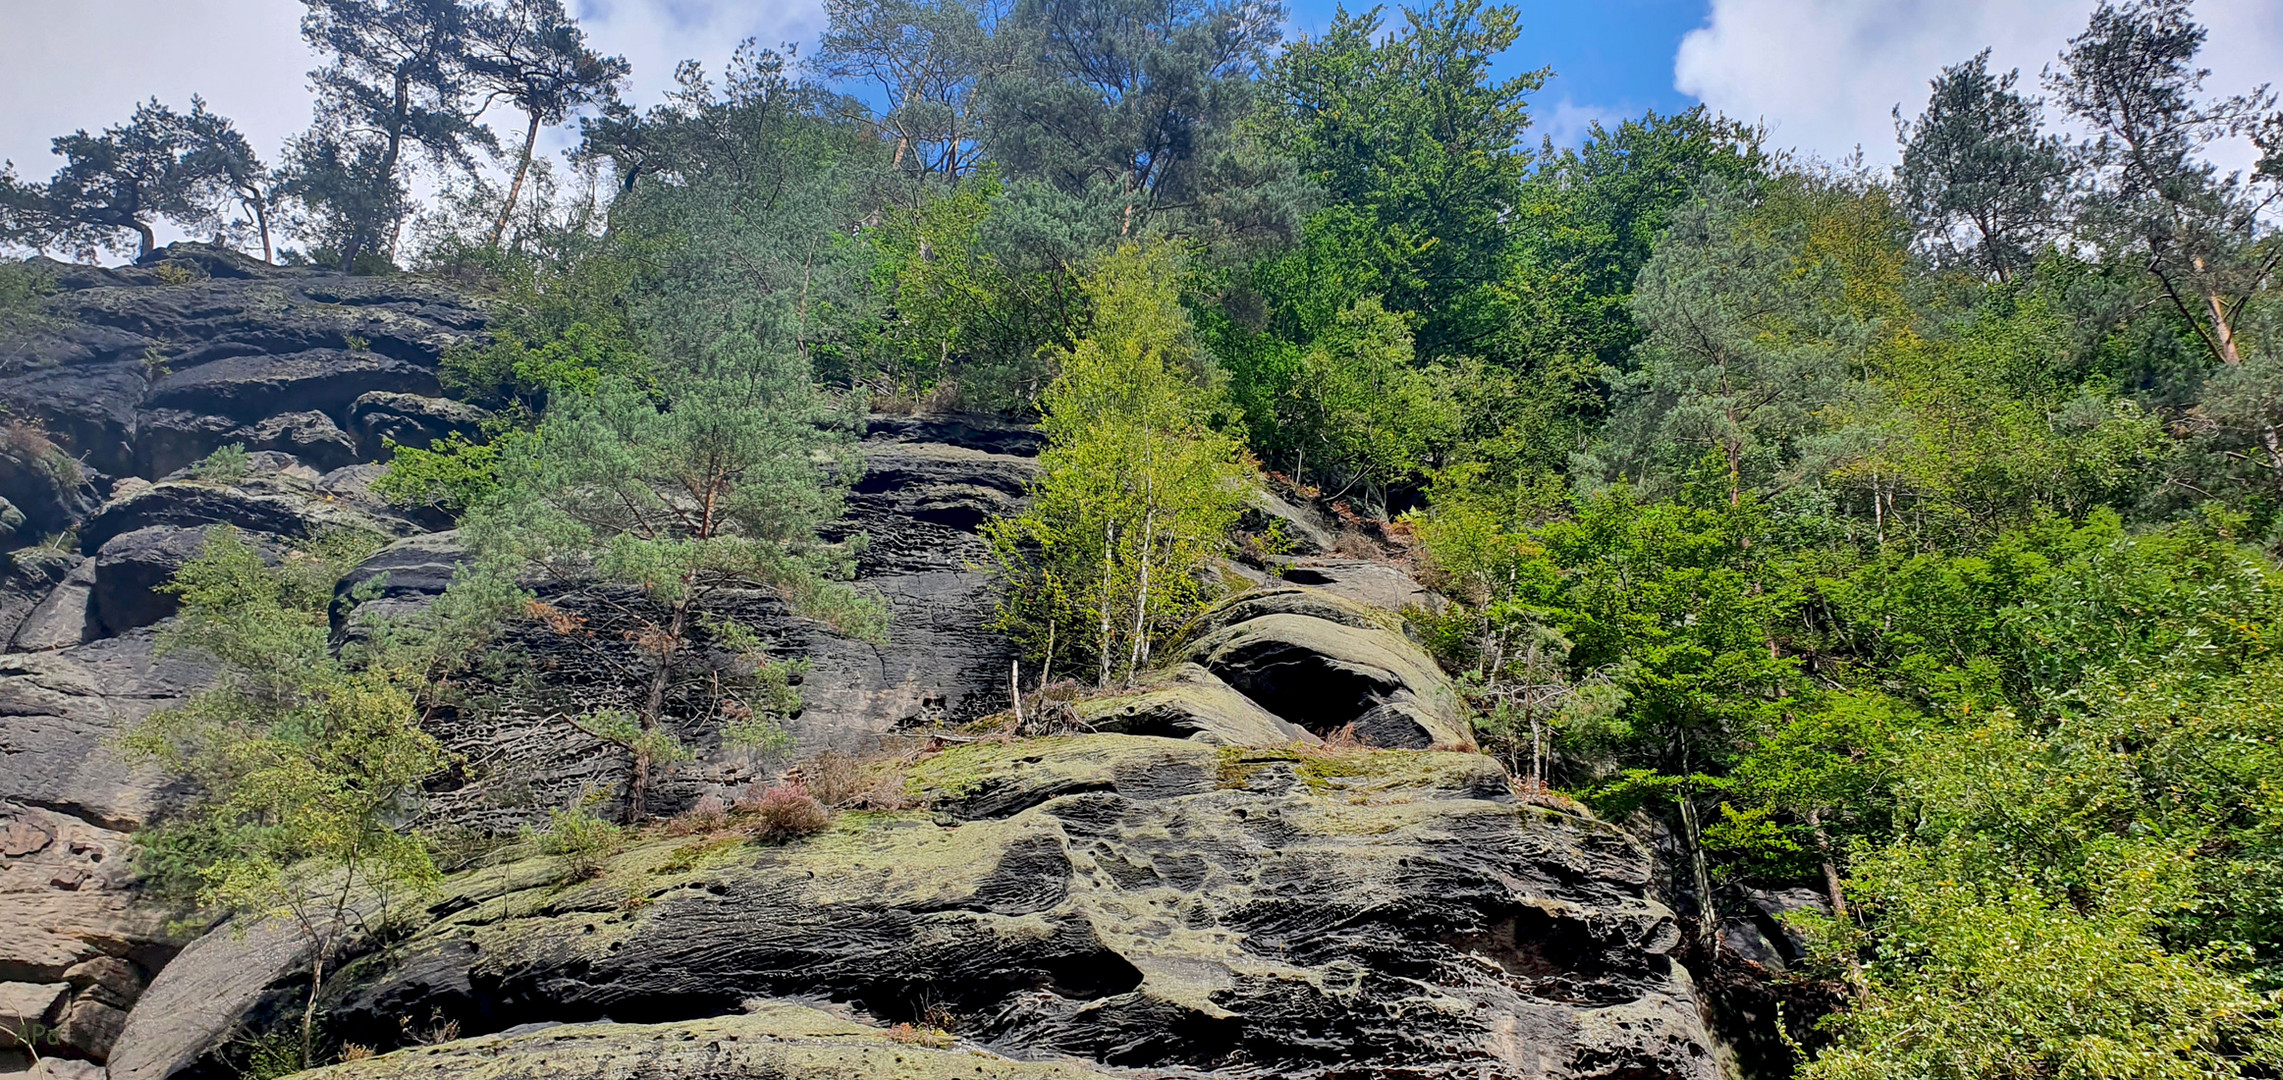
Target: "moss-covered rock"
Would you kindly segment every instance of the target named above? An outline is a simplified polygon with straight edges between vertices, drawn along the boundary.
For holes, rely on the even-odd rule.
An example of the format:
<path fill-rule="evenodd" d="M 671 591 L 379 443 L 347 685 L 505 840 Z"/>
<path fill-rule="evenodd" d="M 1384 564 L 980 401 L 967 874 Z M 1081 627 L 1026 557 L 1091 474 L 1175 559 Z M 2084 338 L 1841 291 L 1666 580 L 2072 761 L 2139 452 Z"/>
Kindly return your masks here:
<path fill-rule="evenodd" d="M 571 881 L 554 860 L 532 857 L 455 876 L 410 936 L 350 964 L 328 1012 L 333 1037 L 386 1049 L 403 1041 L 402 1018 L 448 1019 L 474 1037 L 541 1022 L 578 1045 L 552 1051 L 534 1035 L 479 1040 L 388 1058 L 424 1077 L 518 1077 L 561 1066 L 571 1075 L 639 1075 L 647 1054 L 748 1053 L 693 1021 L 739 1026 L 748 999 L 828 999 L 876 1023 L 937 1025 L 1012 1059 L 1061 1057 L 1118 1067 L 1222 1076 L 1711 1077 L 1715 1072 L 1687 978 L 1665 955 L 1678 939 L 1670 913 L 1647 898 L 1648 857 L 1637 841 L 1599 821 L 1516 802 L 1495 765 L 1475 754 L 1306 747 L 1233 748 L 1165 738 L 1092 735 L 957 747 L 914 765 L 908 782 L 922 809 L 839 816 L 824 833 L 781 845 L 728 836 L 638 838 L 591 877 Z M 888 1075 L 875 1034 L 845 1036 L 871 1056 L 817 1053 L 789 1075 Z M 746 1076 L 763 1058 L 734 1057 L 722 1076 Z M 368 1061 L 326 1075 L 393 1076 Z M 657 1075 L 681 1075 L 690 1057 L 662 1056 Z M 292 1010 L 289 987 L 275 998 L 281 1020 Z"/>
<path fill-rule="evenodd" d="M 1455 687 L 1438 666 L 1391 623 L 1394 617 L 1313 589 L 1286 587 L 1238 597 L 1200 619 L 1201 636 L 1189 647 L 1188 657 L 1277 717 L 1321 735 L 1352 726 L 1358 736 L 1372 745 L 1410 748 L 1469 745 L 1468 728 Z"/>
<path fill-rule="evenodd" d="M 943 1034 L 909 1027 L 890 1030 L 867 1026 L 806 1006 L 757 1002 L 750 1012 L 677 1023 L 647 1025 L 604 1022 L 557 1026 L 407 1049 L 299 1074 L 307 1080 L 408 1080 L 415 1077 L 461 1080 L 533 1080 L 572 1077 L 700 1077 L 713 1080 L 1097 1080 L 1107 1075 L 1076 1063 L 1016 1061 L 977 1049 L 957 1047 Z"/>
<path fill-rule="evenodd" d="M 1078 701 L 1071 705 L 1078 721 L 1096 732 L 1184 738 L 1222 746 L 1279 746 L 1294 742 L 1319 743 L 1317 735 L 1272 714 L 1200 666 L 1184 663 L 1172 670 L 1159 684 L 1121 695 Z"/>

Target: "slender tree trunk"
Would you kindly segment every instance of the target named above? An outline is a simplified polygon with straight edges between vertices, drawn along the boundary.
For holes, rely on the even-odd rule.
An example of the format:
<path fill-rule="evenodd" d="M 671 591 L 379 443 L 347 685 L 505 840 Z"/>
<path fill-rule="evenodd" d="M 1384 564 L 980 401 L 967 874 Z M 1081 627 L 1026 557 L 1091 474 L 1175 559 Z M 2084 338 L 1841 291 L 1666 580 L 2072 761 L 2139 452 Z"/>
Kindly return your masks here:
<path fill-rule="evenodd" d="M 142 258 L 150 256 L 157 246 L 154 231 L 151 226 L 137 219 L 130 219 L 130 225 L 139 235 L 139 248 L 138 257 Z"/>
<path fill-rule="evenodd" d="M 1847 919 L 1848 911 L 1840 879 L 1833 859 L 1831 844 L 1820 817 L 1820 809 L 1810 809 L 1806 816 L 1821 859 L 1821 867 L 1833 913 L 1837 918 Z"/>
<path fill-rule="evenodd" d="M 686 627 L 690 601 L 687 590 L 693 584 L 685 579 L 685 593 L 674 609 L 656 671 L 652 678 L 644 708 L 638 719 L 643 732 L 648 733 L 656 729 L 673 670 L 673 661 Z M 627 824 L 635 824 L 643 815 L 646 795 L 650 780 L 650 754 L 646 743 L 636 748 L 634 756 L 634 776 L 630 791 Z"/>
<path fill-rule="evenodd" d="M 2236 367 L 2242 365 L 2242 358 L 2232 329 L 2227 318 L 2222 298 L 2216 293 L 2208 293 L 2207 299 L 2211 312 L 2215 336 L 2220 358 L 2227 366 Z"/>
<path fill-rule="evenodd" d="M 540 128 L 540 114 L 535 110 L 529 114 L 526 138 L 522 148 L 518 167 L 505 202 L 486 246 L 496 250 L 499 246 L 515 206 L 533 158 L 536 136 Z"/>
<path fill-rule="evenodd" d="M 1114 656 L 1114 641 L 1111 610 L 1113 595 L 1115 525 L 1105 522 L 1105 566 L 1100 591 L 1100 654 L 1098 684 L 1107 687 Z"/>
<path fill-rule="evenodd" d="M 267 210 L 257 206 L 253 211 L 262 245 L 264 263 L 275 264 L 274 251 Z"/>
<path fill-rule="evenodd" d="M 390 119 L 390 130 L 386 149 L 377 176 L 373 178 L 375 193 L 392 185 L 400 156 L 403 131 L 409 111 L 409 76 L 401 71 L 395 77 L 393 107 Z M 352 273 L 356 259 L 374 237 L 378 221 L 361 221 L 351 229 L 348 242 L 342 255 L 342 273 Z"/>
<path fill-rule="evenodd" d="M 1699 939 L 1709 946 L 1716 940 L 1718 919 L 1714 904 L 1707 861 L 1704 852 L 1693 802 L 1684 795 L 1676 797 L 1683 829 L 1684 841 L 1688 846 L 1695 886 L 1699 901 Z"/>

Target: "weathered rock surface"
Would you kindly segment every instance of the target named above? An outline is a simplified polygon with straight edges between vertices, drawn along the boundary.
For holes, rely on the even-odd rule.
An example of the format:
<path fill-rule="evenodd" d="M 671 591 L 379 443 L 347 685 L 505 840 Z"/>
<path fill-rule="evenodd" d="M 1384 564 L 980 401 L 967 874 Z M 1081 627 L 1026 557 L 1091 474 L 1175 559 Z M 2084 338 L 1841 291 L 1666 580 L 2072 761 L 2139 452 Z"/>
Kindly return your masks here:
<path fill-rule="evenodd" d="M 614 1077 L 704 1077 L 710 1080 L 1068 1080 L 1107 1080 L 1107 1074 L 1075 1063 L 1013 1060 L 968 1046 L 957 1046 L 949 1036 L 915 1030 L 891 1031 L 858 1023 L 811 1007 L 779 1002 L 755 1002 L 747 1013 L 676 1023 L 651 1025 L 600 1023 L 547 1026 L 536 1030 L 411 1049 L 303 1074 L 313 1080 L 394 1080 L 413 1077 L 495 1080 L 535 1080 L 573 1076 Z"/>
<path fill-rule="evenodd" d="M 297 445 L 321 459 L 354 445 L 302 419 L 264 436 L 261 426 L 289 413 L 319 412 L 336 431 L 348 431 L 351 405 L 369 391 L 436 395 L 436 365 L 445 349 L 474 338 L 485 322 L 479 308 L 446 288 L 409 278 L 348 278 L 306 270 L 272 267 L 206 245 L 180 244 L 153 254 L 144 266 L 108 271 L 40 261 L 63 290 L 46 303 L 46 317 L 0 352 L 0 399 L 14 416 L 35 420 L 65 452 L 108 474 L 157 477 L 235 440 L 282 450 Z"/>
<path fill-rule="evenodd" d="M 70 815 L 0 799 L 0 910 L 9 917 L 0 939 L 0 1025 L 31 1041 L 41 1054 L 102 1061 L 112 1049 L 132 1005 L 152 973 L 162 967 L 177 947 L 160 912 L 135 901 L 127 835 Z"/>
<path fill-rule="evenodd" d="M 1417 748 L 1471 744 L 1454 687 L 1433 661 L 1390 625 L 1390 617 L 1318 590 L 1288 586 L 1242 595 L 1200 621 L 1208 631 L 1188 649 L 1189 658 L 1277 716 L 1321 736 L 1351 726 L 1358 737 L 1375 746 Z"/>
<path fill-rule="evenodd" d="M 1162 685 L 1129 694 L 1072 702 L 1072 711 L 1079 723 L 1092 731 L 1189 739 L 1217 746 L 1267 747 L 1321 742 L 1315 734 L 1275 716 L 1203 668 L 1186 662 L 1174 670 Z"/>
<path fill-rule="evenodd" d="M 349 407 L 349 424 L 365 454 L 372 459 L 381 459 L 389 443 L 424 449 L 453 434 L 474 439 L 489 414 L 481 408 L 444 398 L 376 390 L 358 397 Z"/>
<path fill-rule="evenodd" d="M 988 547 L 976 531 L 983 521 L 1014 506 L 1036 469 L 1033 459 L 995 449 L 1035 450 L 1037 434 L 1024 427 L 980 417 L 877 418 L 862 445 L 867 467 L 834 534 L 867 538 L 856 566 L 860 585 L 878 592 L 891 609 L 885 643 L 844 638 L 815 623 L 792 616 L 773 596 L 756 593 L 737 601 L 737 615 L 774 640 L 780 654 L 805 659 L 812 667 L 801 685 L 803 709 L 786 724 L 800 756 L 828 748 L 854 752 L 897 730 L 969 721 L 1005 708 L 1012 645 L 988 629 L 998 598 L 987 571 Z M 545 665 L 548 700 L 456 718 L 436 732 L 467 764 L 460 784 L 435 793 L 435 812 L 463 825 L 506 834 L 586 792 L 619 793 L 627 767 L 623 753 L 548 717 L 557 709 L 627 706 L 632 688 L 591 652 L 534 628 L 509 641 Z M 463 554 L 450 533 L 408 537 L 377 553 L 343 580 L 333 616 L 337 633 L 355 634 L 358 620 L 407 616 L 441 594 Z M 782 763 L 718 747 L 719 732 L 694 728 L 678 734 L 706 756 L 661 783 L 655 801 L 665 807 L 687 806 L 705 793 L 735 790 L 770 775 Z M 551 596 L 549 600 L 588 617 L 592 640 L 619 641 L 624 615 L 590 596 Z M 386 575 L 362 606 L 350 603 L 350 588 Z"/>
<path fill-rule="evenodd" d="M 736 1015 L 746 999 L 803 996 L 833 1001 L 881 1022 L 941 1022 L 987 1049 L 1021 1059 L 1060 1055 L 1162 1076 L 1193 1069 L 1227 1077 L 1715 1077 L 1687 975 L 1665 956 L 1678 940 L 1671 914 L 1646 898 L 1648 853 L 1612 826 L 1515 802 L 1496 766 L 1477 755 L 1395 751 L 1234 750 L 1178 740 L 1106 735 L 969 746 L 920 762 L 909 783 L 932 811 L 845 814 L 824 833 L 779 847 L 735 837 L 667 837 L 635 843 L 590 881 L 565 881 L 557 860 L 532 858 L 456 876 L 418 931 L 349 967 L 329 1014 L 337 1037 L 384 1048 L 402 1042 L 401 1016 L 444 1017 L 475 1037 L 533 1024 L 609 1020 L 665 1028 L 615 1031 L 586 1053 L 639 1054 L 686 1022 Z M 471 1040 L 395 1058 L 431 1077 L 529 1075 L 481 1072 L 506 1044 Z M 291 984 L 277 987 L 266 1008 L 290 1008 Z"/>

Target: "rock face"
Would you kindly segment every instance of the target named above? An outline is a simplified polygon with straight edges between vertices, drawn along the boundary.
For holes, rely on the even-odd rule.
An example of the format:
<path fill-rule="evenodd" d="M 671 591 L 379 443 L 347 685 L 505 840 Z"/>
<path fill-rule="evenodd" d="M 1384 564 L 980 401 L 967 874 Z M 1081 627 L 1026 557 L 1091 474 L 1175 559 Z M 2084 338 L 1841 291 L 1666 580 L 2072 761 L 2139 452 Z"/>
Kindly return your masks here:
<path fill-rule="evenodd" d="M 1391 625 L 1390 616 L 1320 590 L 1289 586 L 1244 593 L 1201 620 L 1207 632 L 1189 648 L 1190 659 L 1278 716 L 1319 735 L 1348 728 L 1370 745 L 1409 748 L 1470 745 L 1455 689 L 1431 659 Z"/>
<path fill-rule="evenodd" d="M 473 339 L 485 322 L 479 309 L 448 289 L 404 278 L 353 278 L 264 265 L 205 245 L 179 244 L 124 272 L 46 264 L 64 290 L 50 301 L 46 318 L 0 356 L 0 399 L 16 417 L 34 418 L 55 443 L 103 474 L 161 476 L 230 443 L 326 447 L 320 453 L 337 454 L 356 399 L 375 391 L 434 396 L 438 391 L 436 365 L 445 349 Z M 320 413 L 323 425 L 309 418 L 283 419 L 297 413 Z"/>
<path fill-rule="evenodd" d="M 324 1076 L 1093 1077 L 1712 1077 L 1715 1071 L 1669 913 L 1647 894 L 1649 859 L 1627 834 L 1601 822 L 1517 802 L 1493 763 L 1459 752 L 1468 731 L 1453 685 L 1404 635 L 1397 611 L 1435 601 L 1397 569 L 1324 553 L 1333 540 L 1307 510 L 1267 499 L 1256 511 L 1300 542 L 1279 583 L 1233 564 L 1223 578 L 1248 590 L 1200 618 L 1172 665 L 1126 693 L 1069 702 L 1052 723 L 1089 734 L 966 746 L 905 761 L 906 809 L 842 812 L 822 834 L 780 845 L 748 838 L 741 825 L 691 837 L 641 831 L 592 879 L 514 845 L 411 910 L 331 984 L 327 1037 L 396 1052 L 330 1067 Z M 437 397 L 439 356 L 483 332 L 481 308 L 439 285 L 275 269 L 200 245 L 178 245 L 133 268 L 48 267 L 61 287 L 42 319 L 0 349 L 0 595 L 0 1027 L 38 1037 L 51 1074 L 145 1080 L 234 1076 L 230 1040 L 282 1021 L 305 992 L 307 942 L 282 923 L 216 930 L 186 944 L 137 892 L 129 835 L 169 805 L 165 778 L 117 757 L 117 735 L 213 677 L 193 656 L 161 654 L 173 600 L 153 590 L 226 528 L 268 555 L 337 530 L 386 544 L 337 586 L 332 629 L 345 642 L 442 594 L 463 555 L 446 519 L 389 505 L 370 491 L 386 448 L 480 432 L 482 411 Z M 1043 440 L 1030 428 L 981 417 L 874 417 L 862 445 L 868 466 L 834 535 L 865 537 L 857 572 L 893 613 L 884 644 L 842 639 L 756 593 L 737 612 L 808 665 L 794 753 L 867 750 L 897 732 L 938 731 L 1005 710 L 1012 646 L 987 628 L 997 604 L 981 524 L 1020 505 Z M 438 823 L 503 842 L 588 788 L 618 792 L 626 764 L 618 752 L 514 703 L 430 721 L 461 764 L 429 793 Z M 700 756 L 653 789 L 653 805 L 669 811 L 773 777 L 785 760 L 727 752 L 686 730 Z M 626 692 L 610 669 L 536 638 L 512 643 L 545 661 L 548 691 L 594 705 Z"/>
<path fill-rule="evenodd" d="M 822 834 L 779 846 L 727 835 L 659 838 L 628 847 L 591 880 L 566 880 L 560 862 L 541 856 L 458 876 L 409 937 L 352 965 L 328 1014 L 338 1037 L 383 1048 L 403 1042 L 402 1017 L 442 1018 L 466 1037 L 606 1018 L 631 1027 L 563 1031 L 569 1046 L 538 1038 L 476 1039 L 344 1067 L 338 1076 L 390 1076 L 380 1061 L 430 1077 L 535 1076 L 540 1048 L 574 1075 L 621 1075 L 590 1061 L 635 1061 L 706 1022 L 736 1027 L 742 1002 L 795 995 L 834 1002 L 875 1022 L 937 1025 L 1012 1058 L 1073 1059 L 1155 1075 L 1246 1077 L 1716 1077 L 1687 976 L 1664 955 L 1678 940 L 1671 914 L 1646 898 L 1648 853 L 1612 826 L 1515 802 L 1498 768 L 1478 755 L 1392 751 L 1239 750 L 1171 739 L 1105 735 L 965 747 L 917 763 L 907 783 L 926 811 L 844 815 Z M 282 986 L 265 1007 L 290 1010 L 293 992 Z"/>
<path fill-rule="evenodd" d="M 1011 1060 L 971 1046 L 959 1046 L 947 1034 L 911 1029 L 890 1030 L 865 1025 L 809 1007 L 777 1002 L 754 1002 L 749 1012 L 683 1023 L 648 1025 L 605 1023 L 548 1026 L 519 1034 L 480 1038 L 409 1050 L 307 1073 L 310 1080 L 388 1080 L 410 1076 L 529 1080 L 575 1076 L 705 1077 L 709 1080 L 953 1080 L 1107 1080 L 1109 1075 L 1075 1063 Z"/>

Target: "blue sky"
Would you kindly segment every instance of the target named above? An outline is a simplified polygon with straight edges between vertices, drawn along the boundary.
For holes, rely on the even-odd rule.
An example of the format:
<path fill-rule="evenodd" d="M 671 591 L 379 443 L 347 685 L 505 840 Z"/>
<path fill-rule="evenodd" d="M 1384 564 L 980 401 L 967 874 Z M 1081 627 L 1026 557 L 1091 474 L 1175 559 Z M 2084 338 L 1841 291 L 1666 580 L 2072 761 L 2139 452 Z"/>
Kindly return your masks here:
<path fill-rule="evenodd" d="M 1650 108 L 1669 113 L 1694 105 L 1697 99 L 1674 88 L 1674 59 L 1684 34 L 1703 26 L 1709 9 L 1705 0 L 1601 0 L 1597 2 L 1526 0 L 1515 5 L 1521 12 L 1522 40 L 1502 58 L 1501 73 L 1507 75 L 1540 67 L 1553 67 L 1556 76 L 1536 99 L 1537 129 L 1563 143 L 1572 143 L 1590 120 L 1637 115 Z M 1316 32 L 1328 24 L 1338 4 L 1321 0 L 1298 0 L 1291 5 L 1291 23 L 1297 31 Z M 1389 22 L 1400 26 L 1401 15 L 1391 4 L 1385 15 Z"/>

